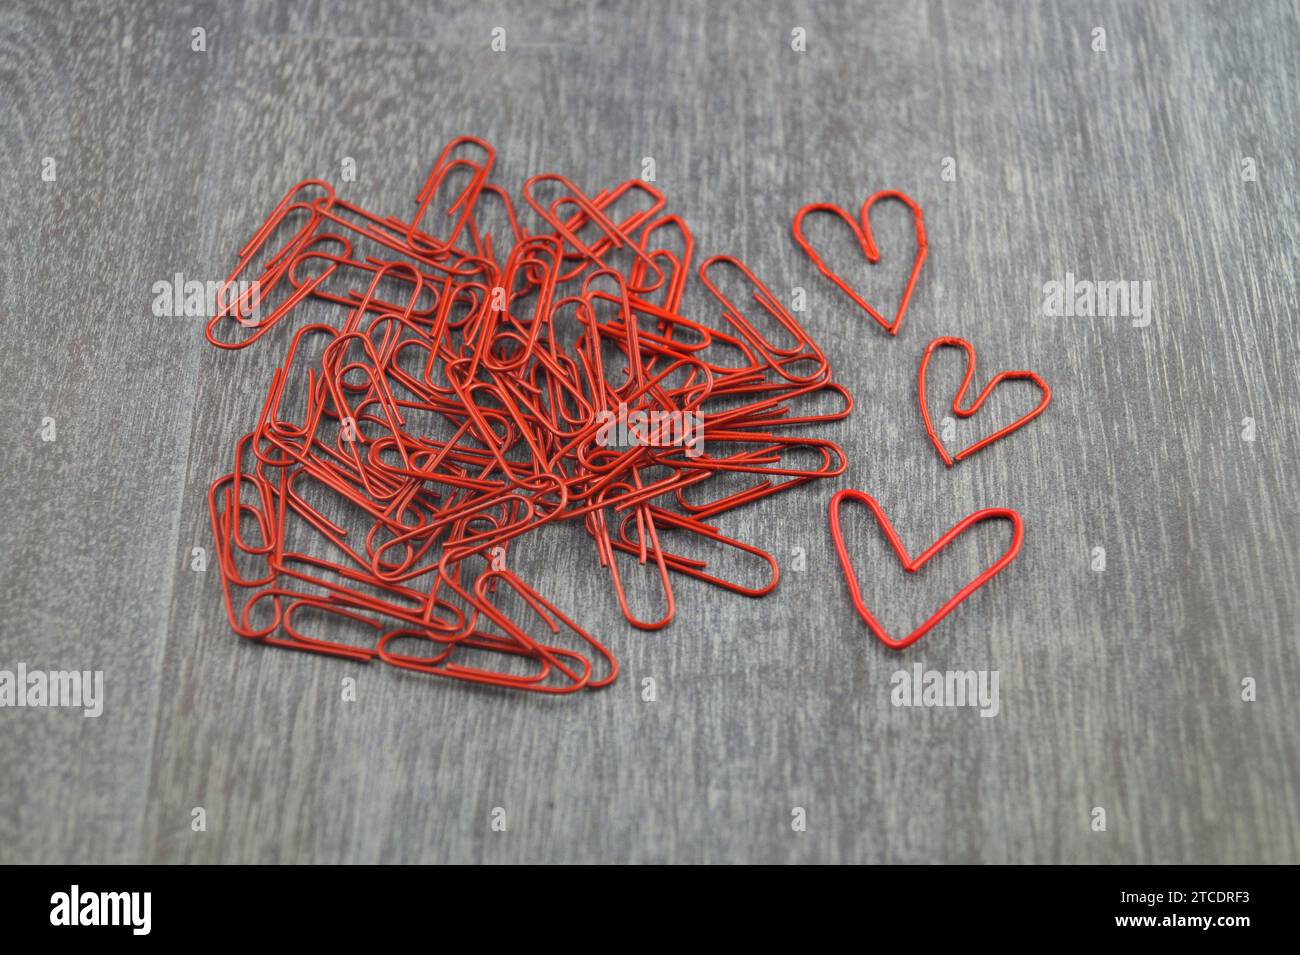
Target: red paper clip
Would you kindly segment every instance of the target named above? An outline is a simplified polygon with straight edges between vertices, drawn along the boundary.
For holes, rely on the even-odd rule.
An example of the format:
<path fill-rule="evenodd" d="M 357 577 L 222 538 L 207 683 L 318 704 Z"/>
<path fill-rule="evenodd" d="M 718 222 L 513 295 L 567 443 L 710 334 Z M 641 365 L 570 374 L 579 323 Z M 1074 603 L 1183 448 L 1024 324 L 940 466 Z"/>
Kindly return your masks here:
<path fill-rule="evenodd" d="M 1023 536 L 1022 522 L 1018 513 L 1008 508 L 984 508 L 962 519 L 917 557 L 909 557 L 902 543 L 878 502 L 868 494 L 854 489 L 842 489 L 831 498 L 829 512 L 832 540 L 856 611 L 879 640 L 892 649 L 901 650 L 921 639 L 959 604 L 1008 566 L 1019 552 Z M 1005 519 L 1011 522 L 1013 531 L 1011 542 L 1001 556 L 964 586 L 925 621 L 904 638 L 894 638 L 888 633 L 863 602 L 856 572 L 843 541 L 840 518 L 840 507 L 846 498 L 865 504 L 873 513 L 905 570 L 909 573 L 917 572 L 954 539 L 972 525 L 985 521 Z"/>
<path fill-rule="evenodd" d="M 1051 389 L 1036 373 L 1029 371 L 1003 371 L 994 376 L 968 407 L 962 407 L 961 403 L 971 382 L 975 369 L 975 354 L 973 346 L 966 340 L 954 337 L 940 337 L 929 343 L 922 356 L 918 371 L 918 399 L 925 429 L 945 464 L 949 468 L 990 444 L 1023 426 L 1044 412 L 1051 400 Z M 965 352 L 967 362 L 965 374 L 951 405 L 952 413 L 961 418 L 969 418 L 979 410 L 992 392 L 1002 382 L 1008 380 L 1028 380 L 1041 391 L 1041 399 L 1033 409 L 1015 421 L 951 456 L 944 446 L 935 431 L 928 408 L 926 389 L 926 371 L 933 352 L 942 347 L 957 347 Z"/>
<path fill-rule="evenodd" d="M 577 520 L 593 539 L 593 563 L 603 565 L 625 620 L 645 630 L 666 627 L 676 612 L 673 576 L 681 574 L 745 596 L 760 597 L 776 588 L 780 569 L 772 554 L 726 534 L 711 522 L 732 508 L 844 471 L 841 448 L 806 431 L 846 417 L 853 405 L 811 335 L 738 258 L 717 255 L 697 268 L 719 314 L 683 315 L 695 243 L 684 219 L 663 212 L 664 195 L 637 179 L 586 196 L 561 175 L 541 174 L 523 183 L 524 200 L 543 225 L 531 233 L 520 224 L 510 192 L 492 180 L 496 154 L 483 140 L 459 136 L 438 153 L 409 222 L 341 199 L 325 184 L 310 180 L 292 188 L 241 251 L 227 286 L 253 278 L 261 293 L 256 303 L 241 291 L 207 328 L 213 343 L 232 350 L 268 340 L 308 301 L 322 311 L 289 332 L 254 429 L 236 444 L 231 472 L 213 482 L 208 498 L 226 608 L 234 632 L 259 643 L 389 665 L 445 679 L 553 695 L 607 686 L 618 674 L 614 654 L 501 562 L 508 549 L 545 526 Z M 664 547 L 666 534 L 692 550 L 727 549 L 752 557 L 756 572 L 739 582 L 711 571 L 708 560 Z M 655 609 L 634 608 L 623 583 L 646 574 L 657 594 Z M 743 300 L 730 300 L 714 281 L 724 267 L 746 282 Z M 727 474 L 749 475 L 740 489 L 708 490 Z M 609 425 L 624 415 L 627 441 L 609 442 Z M 512 595 L 527 607 L 519 620 L 501 608 Z M 559 196 L 543 201 L 539 187 L 559 186 Z"/>
<path fill-rule="evenodd" d="M 897 190 L 884 190 L 871 195 L 862 205 L 857 222 L 839 206 L 829 203 L 815 203 L 804 206 L 796 214 L 792 223 L 792 231 L 796 242 L 821 273 L 846 294 L 891 335 L 897 334 L 914 290 L 922 266 L 927 254 L 927 242 L 921 209 L 909 196 Z M 878 201 L 892 199 L 902 202 L 912 214 L 917 242 L 917 248 L 909 276 L 896 312 L 892 320 L 887 320 L 879 311 L 863 298 L 837 273 L 827 266 L 804 234 L 803 219 L 813 212 L 826 212 L 836 216 L 846 223 L 853 232 L 867 261 L 873 264 L 878 263 L 881 256 L 873 236 L 869 218 L 871 209 Z"/>

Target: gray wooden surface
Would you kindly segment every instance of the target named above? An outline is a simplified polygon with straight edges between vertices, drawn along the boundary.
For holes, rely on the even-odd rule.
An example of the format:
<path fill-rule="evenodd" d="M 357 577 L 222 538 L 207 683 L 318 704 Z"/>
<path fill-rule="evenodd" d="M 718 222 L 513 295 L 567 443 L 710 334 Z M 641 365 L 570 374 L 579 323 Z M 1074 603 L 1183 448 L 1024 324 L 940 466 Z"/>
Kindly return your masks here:
<path fill-rule="evenodd" d="M 0 494 L 0 668 L 103 669 L 108 700 L 98 720 L 67 711 L 0 708 L 0 862 L 474 861 L 1300 862 L 1298 725 L 1296 443 L 1297 8 L 1293 3 L 809 4 L 728 10 L 690 3 L 476 5 L 445 11 L 419 3 L 20 4 L 0 2 L 0 298 L 3 488 Z M 228 632 L 215 570 L 191 571 L 190 548 L 210 545 L 205 492 L 254 418 L 286 337 L 234 354 L 209 348 L 197 321 L 152 316 L 153 282 L 224 276 L 238 248 L 293 181 L 320 175 L 366 206 L 405 215 L 441 143 L 463 132 L 494 141 L 503 183 L 555 169 L 591 191 L 640 174 L 643 156 L 705 253 L 739 253 L 779 295 L 807 288 L 806 323 L 859 403 L 849 420 L 822 430 L 849 453 L 848 474 L 727 514 L 721 528 L 777 552 L 787 571 L 773 596 L 751 601 L 683 580 L 676 623 L 655 635 L 623 625 L 585 535 L 567 526 L 517 549 L 519 572 L 615 648 L 624 674 L 611 690 L 561 699 L 530 698 L 246 644 Z M 914 551 L 978 506 L 1015 506 L 1027 525 L 1020 559 L 915 648 L 897 655 L 872 640 L 852 610 L 829 543 L 826 501 L 842 485 L 873 492 Z M 904 188 L 924 206 L 931 252 L 901 335 L 884 337 L 818 276 L 789 239 L 790 215 L 809 200 L 857 203 L 880 187 Z M 1037 369 L 1055 390 L 1044 418 L 948 472 L 921 432 L 914 390 L 923 344 L 943 333 L 969 337 L 980 353 L 979 383 L 999 368 Z M 987 526 L 908 581 L 863 513 L 846 514 L 866 597 L 890 627 L 906 630 L 1001 548 L 1005 529 Z M 927 668 L 999 670 L 1000 714 L 891 706 L 890 675 L 919 661 Z M 1154 319 L 1044 317 L 1043 284 L 1066 276 L 1152 282 Z M 842 233 L 818 223 L 830 259 L 883 300 L 902 267 L 867 270 Z M 906 221 L 881 210 L 883 247 L 907 247 Z M 1029 397 L 1009 387 L 959 438 Z M 951 395 L 960 363 L 938 361 L 933 393 Z M 208 52 L 191 52 L 191 28 L 207 29 Z M 507 51 L 490 51 L 492 27 L 506 27 Z M 343 156 L 356 158 L 357 182 L 340 181 Z M 359 700 L 342 701 L 342 678 L 356 678 Z M 43 157 L 56 159 L 57 181 L 41 181 Z M 56 419 L 57 441 L 40 440 L 43 418 Z M 793 28 L 806 29 L 807 52 L 791 50 Z M 1090 570 L 1093 547 L 1106 550 L 1105 572 Z M 507 831 L 491 831 L 493 808 L 506 810 Z M 1093 807 L 1106 809 L 1106 832 L 1092 831 Z"/>

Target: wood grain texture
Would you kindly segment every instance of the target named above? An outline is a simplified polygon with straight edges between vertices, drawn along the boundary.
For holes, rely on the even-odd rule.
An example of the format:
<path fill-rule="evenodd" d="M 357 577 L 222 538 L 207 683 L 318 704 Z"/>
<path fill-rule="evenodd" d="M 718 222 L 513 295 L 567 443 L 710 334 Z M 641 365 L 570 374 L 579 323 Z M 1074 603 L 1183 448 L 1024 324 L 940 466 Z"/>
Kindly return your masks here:
<path fill-rule="evenodd" d="M 452 11 L 420 3 L 117 4 L 0 4 L 0 129 L 3 493 L 0 497 L 0 667 L 104 669 L 108 703 L 98 720 L 58 710 L 0 709 L 0 862 L 366 862 L 379 861 L 1300 862 L 1300 777 L 1296 472 L 1297 12 L 1296 4 L 815 4 L 727 10 L 701 3 L 497 4 Z M 682 581 L 677 622 L 657 635 L 624 626 L 584 534 L 564 526 L 522 545 L 512 559 L 546 596 L 609 640 L 624 668 L 611 690 L 562 700 L 528 698 L 244 644 L 228 631 L 216 573 L 189 570 L 190 548 L 210 545 L 205 492 L 253 421 L 285 339 L 229 355 L 208 347 L 195 320 L 153 318 L 151 285 L 176 273 L 216 279 L 289 184 L 318 175 L 369 207 L 405 215 L 440 144 L 466 131 L 494 141 L 503 183 L 552 169 L 593 190 L 637 175 L 651 155 L 671 208 L 692 224 L 700 253 L 738 253 L 779 294 L 808 289 L 807 324 L 858 403 L 851 418 L 823 430 L 848 452 L 848 474 L 725 515 L 722 530 L 770 548 L 787 566 L 776 594 L 752 601 Z M 1015 506 L 1026 521 L 1018 562 L 913 649 L 897 655 L 872 641 L 851 608 L 826 532 L 826 501 L 843 485 L 872 492 L 914 550 L 978 506 Z M 809 200 L 856 205 L 882 187 L 905 189 L 924 206 L 931 252 L 900 336 L 885 337 L 819 276 L 788 236 L 791 214 Z M 1051 383 L 1055 401 L 1041 420 L 949 471 L 927 443 L 916 408 L 915 367 L 926 341 L 950 333 L 974 342 L 982 378 L 1003 367 L 1033 368 Z M 962 540 L 918 580 L 905 580 L 863 512 L 845 515 L 866 598 L 890 627 L 907 629 L 1001 549 L 997 527 Z M 1001 713 L 893 707 L 890 674 L 919 661 L 927 668 L 999 670 Z M 1043 284 L 1066 276 L 1152 282 L 1154 319 L 1044 317 Z M 842 233 L 821 222 L 813 230 L 833 265 L 885 298 L 904 268 L 866 270 Z M 906 220 L 883 209 L 877 223 L 883 249 L 910 248 Z M 935 359 L 933 395 L 952 394 L 961 364 Z M 1028 396 L 1010 389 L 981 414 L 1012 415 Z M 341 157 L 357 159 L 358 182 L 339 183 Z M 208 53 L 190 52 L 194 26 L 208 29 Z M 507 52 L 489 51 L 492 27 L 507 28 Z M 341 702 L 342 677 L 357 678 L 359 701 Z M 508 831 L 490 831 L 491 808 L 507 809 Z M 190 831 L 194 806 L 207 809 L 208 832 Z M 57 182 L 40 181 L 44 156 L 57 158 Z M 44 416 L 57 419 L 58 441 L 39 439 Z M 792 28 L 807 30 L 807 53 L 790 50 Z M 1257 680 L 1258 702 L 1241 701 L 1242 678 Z M 790 830 L 794 806 L 807 809 L 807 832 Z M 657 680 L 658 701 L 641 702 L 643 678 Z M 1090 831 L 1095 806 L 1107 810 L 1107 832 Z M 1096 26 L 1107 29 L 1106 53 L 1089 48 Z M 1095 546 L 1106 548 L 1106 571 L 1089 570 Z M 943 157 L 956 159 L 956 182 L 941 179 Z M 1242 181 L 1242 158 L 1255 160 L 1258 181 Z M 807 571 L 790 568 L 793 548 L 807 551 Z"/>

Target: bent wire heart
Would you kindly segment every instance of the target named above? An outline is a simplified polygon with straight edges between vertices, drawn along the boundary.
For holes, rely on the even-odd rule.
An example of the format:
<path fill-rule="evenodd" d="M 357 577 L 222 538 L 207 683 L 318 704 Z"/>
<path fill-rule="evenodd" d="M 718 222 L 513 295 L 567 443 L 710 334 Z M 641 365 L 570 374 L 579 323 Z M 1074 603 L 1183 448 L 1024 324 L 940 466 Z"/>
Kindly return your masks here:
<path fill-rule="evenodd" d="M 860 224 L 839 206 L 831 203 L 816 203 L 803 206 L 796 214 L 791 225 L 794 239 L 820 272 L 864 310 L 891 335 L 897 334 L 917 281 L 920 270 L 927 254 L 927 243 L 922 214 L 918 205 L 904 193 L 894 190 L 882 190 L 870 196 L 862 205 L 859 216 Z M 847 224 L 853 232 L 868 262 L 874 264 L 879 262 L 881 256 L 872 234 L 869 217 L 871 208 L 879 201 L 889 199 L 900 201 L 909 208 L 913 217 L 917 242 L 917 249 L 910 274 L 897 310 L 892 321 L 886 320 L 881 313 L 862 297 L 838 274 L 823 261 L 803 232 L 803 219 L 812 212 L 826 212 L 835 215 Z"/>
<path fill-rule="evenodd" d="M 854 489 L 843 489 L 832 497 L 829 507 L 830 527 L 834 545 L 856 611 L 878 639 L 892 649 L 901 650 L 920 640 L 959 604 L 1009 565 L 1018 554 L 1023 538 L 1023 526 L 1019 513 L 1008 508 L 984 508 L 962 519 L 916 558 L 910 558 L 879 503 L 867 493 Z M 1002 519 L 1010 521 L 1013 529 L 1012 541 L 1001 557 L 971 580 L 925 621 L 904 638 L 893 638 L 863 603 L 857 576 L 843 540 L 839 513 L 841 504 L 846 498 L 865 504 L 873 513 L 905 570 L 910 573 L 917 572 L 954 539 L 971 526 L 984 521 Z"/>
<path fill-rule="evenodd" d="M 1005 371 L 995 375 L 971 404 L 964 409 L 961 404 L 974 374 L 976 361 L 974 347 L 966 340 L 955 337 L 940 337 L 929 343 L 922 356 L 918 372 L 918 398 L 925 429 L 944 462 L 949 467 L 1026 424 L 1044 412 L 1051 399 L 1050 387 L 1035 373 L 1030 371 Z M 965 375 L 951 405 L 952 413 L 962 418 L 969 418 L 979 410 L 997 385 L 1006 380 L 1028 380 L 1041 390 L 1042 397 L 1037 406 L 1020 418 L 953 455 L 948 452 L 937 436 L 929 413 L 926 392 L 926 377 L 927 367 L 934 352 L 944 346 L 959 347 L 967 354 L 967 366 Z"/>

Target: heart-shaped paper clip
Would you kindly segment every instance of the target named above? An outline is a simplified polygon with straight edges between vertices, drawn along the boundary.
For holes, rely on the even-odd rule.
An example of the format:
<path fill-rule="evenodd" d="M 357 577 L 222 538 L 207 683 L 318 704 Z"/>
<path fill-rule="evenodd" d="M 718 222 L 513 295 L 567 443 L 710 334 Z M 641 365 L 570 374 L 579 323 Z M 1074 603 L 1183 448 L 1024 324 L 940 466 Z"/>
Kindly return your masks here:
<path fill-rule="evenodd" d="M 921 209 L 909 196 L 897 190 L 882 190 L 867 198 L 861 207 L 858 224 L 843 208 L 831 203 L 816 203 L 807 205 L 797 211 L 792 224 L 792 231 L 796 242 L 821 273 L 864 310 L 891 335 L 897 334 L 917 281 L 920 270 L 927 254 L 927 242 Z M 904 292 L 893 320 L 888 321 L 823 261 L 803 232 L 803 220 L 808 214 L 821 211 L 831 213 L 843 220 L 853 231 L 868 263 L 877 264 L 881 256 L 872 234 L 869 217 L 872 205 L 884 199 L 895 199 L 906 205 L 912 213 L 917 241 L 917 250 Z"/>
<path fill-rule="evenodd" d="M 962 408 L 961 404 L 973 376 L 976 362 L 974 348 L 968 341 L 955 337 L 940 337 L 929 343 L 922 356 L 918 373 L 918 398 L 926 431 L 945 464 L 950 467 L 1011 432 L 1025 425 L 1043 412 L 1051 401 L 1051 389 L 1036 373 L 1029 371 L 1004 371 L 993 377 L 968 408 Z M 1006 380 L 1028 380 L 1040 389 L 1042 397 L 1037 406 L 1015 421 L 960 451 L 955 455 L 950 455 L 937 436 L 929 413 L 926 392 L 926 374 L 928 364 L 934 352 L 944 346 L 960 347 L 967 355 L 967 366 L 965 375 L 951 405 L 952 412 L 960 418 L 969 418 L 979 410 L 997 385 Z"/>
<path fill-rule="evenodd" d="M 962 519 L 916 558 L 910 558 L 879 503 L 867 493 L 854 489 L 843 489 L 832 497 L 829 508 L 830 526 L 834 546 L 850 592 L 851 599 L 858 614 L 881 642 L 893 649 L 902 650 L 921 639 L 960 603 L 1010 564 L 1019 552 L 1023 536 L 1022 520 L 1017 512 L 1007 508 L 987 508 L 979 510 Z M 972 525 L 988 520 L 1005 519 L 1011 522 L 1013 530 L 1012 540 L 1003 555 L 964 586 L 923 623 L 905 637 L 898 639 L 891 636 L 863 603 L 857 577 L 843 540 L 838 509 L 846 498 L 866 504 L 873 513 L 905 570 L 910 573 L 917 572 L 954 539 Z"/>

